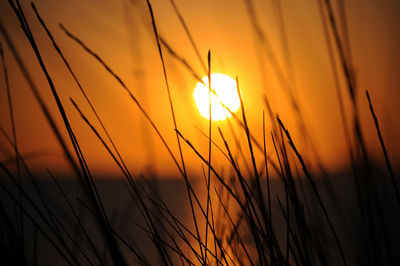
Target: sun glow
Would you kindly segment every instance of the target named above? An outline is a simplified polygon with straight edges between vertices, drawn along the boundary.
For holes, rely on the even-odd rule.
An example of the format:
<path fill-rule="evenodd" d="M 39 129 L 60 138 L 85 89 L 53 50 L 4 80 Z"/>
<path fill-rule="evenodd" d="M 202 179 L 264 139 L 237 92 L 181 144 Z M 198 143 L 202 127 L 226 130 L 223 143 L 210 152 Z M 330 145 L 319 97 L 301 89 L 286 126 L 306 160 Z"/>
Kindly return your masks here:
<path fill-rule="evenodd" d="M 211 87 L 216 93 L 211 92 L 211 119 L 215 121 L 224 120 L 231 117 L 231 113 L 225 108 L 227 107 L 231 112 L 235 113 L 240 107 L 240 100 L 237 91 L 237 86 L 235 81 L 230 77 L 226 75 L 218 73 L 213 73 L 215 74 L 211 74 Z M 208 119 L 210 118 L 210 114 L 209 110 L 210 104 L 208 82 L 208 77 L 206 76 L 201 80 L 205 83 L 198 82 L 194 90 L 193 96 L 195 100 L 197 107 L 199 111 L 202 116 Z M 207 86 L 203 85 L 206 84 Z"/>

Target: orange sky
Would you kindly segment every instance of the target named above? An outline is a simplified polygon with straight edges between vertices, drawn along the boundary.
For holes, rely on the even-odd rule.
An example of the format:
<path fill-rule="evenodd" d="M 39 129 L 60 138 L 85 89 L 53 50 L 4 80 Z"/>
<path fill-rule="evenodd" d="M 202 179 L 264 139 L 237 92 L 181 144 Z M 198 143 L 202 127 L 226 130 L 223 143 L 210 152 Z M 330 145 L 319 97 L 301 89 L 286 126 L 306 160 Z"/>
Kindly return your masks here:
<path fill-rule="evenodd" d="M 76 1 L 56 1 L 45 0 L 34 2 L 53 34 L 125 159 L 134 174 L 142 173 L 147 165 L 151 164 L 160 175 L 176 175 L 178 171 L 160 141 L 131 100 L 116 81 L 89 55 L 63 33 L 57 25 L 59 21 L 103 58 L 124 81 L 150 114 L 177 157 L 178 150 L 165 82 L 145 1 Z M 279 85 L 265 54 L 260 58 L 259 48 L 243 0 L 175 1 L 184 17 L 205 62 L 209 48 L 212 55 L 212 72 L 221 72 L 239 79 L 250 128 L 261 143 L 262 139 L 262 113 L 265 108 L 262 95 L 266 92 L 275 110 L 286 124 L 302 152 L 307 155 L 310 149 L 301 139 L 287 96 Z M 353 0 L 345 1 L 349 27 L 352 55 L 358 86 L 359 109 L 366 138 L 372 157 L 382 161 L 381 152 L 363 91 L 369 89 L 378 116 L 391 159 L 396 165 L 400 165 L 400 142 L 396 139 L 400 131 L 398 102 L 400 94 L 400 54 L 397 49 L 400 45 L 400 3 L 395 0 L 374 1 Z M 333 79 L 316 0 L 298 1 L 281 1 L 299 102 L 309 131 L 326 167 L 332 170 L 338 170 L 347 165 L 348 160 Z M 59 172 L 68 171 L 60 149 L 54 137 L 7 47 L 5 52 L 16 115 L 16 127 L 20 151 L 24 154 L 39 152 L 44 155 L 27 160 L 29 165 L 38 170 L 49 168 Z M 74 99 L 92 122 L 95 118 L 35 17 L 28 3 L 22 1 L 40 50 L 61 97 L 91 169 L 98 174 L 117 173 L 117 169 L 95 136 L 78 115 L 69 101 L 69 96 Z M 208 141 L 196 128 L 208 133 L 208 121 L 198 113 L 192 95 L 196 82 L 183 66 L 172 58 L 164 48 L 165 59 L 179 130 L 208 158 Z M 152 0 L 158 30 L 171 46 L 191 64 L 200 75 L 205 74 L 169 1 Z M 11 36 L 52 111 L 64 133 L 66 133 L 47 84 L 33 53 L 6 1 L 0 3 L 0 18 Z M 253 1 L 263 30 L 267 35 L 280 65 L 286 75 L 290 72 L 285 64 L 281 42 L 281 33 L 272 1 Z M 0 126 L 11 133 L 3 72 L 0 73 Z M 201 163 L 184 143 L 184 153 L 190 173 L 201 173 Z M 227 122 L 215 122 L 213 133 L 216 143 L 223 145 L 216 129 L 218 125 L 229 139 L 231 146 L 235 146 Z M 12 153 L 4 138 L 0 136 L 0 160 L 6 160 Z M 219 151 L 215 149 L 213 154 L 219 168 L 226 164 Z M 243 131 L 237 131 L 243 141 L 244 153 L 248 153 Z M 265 71 L 261 72 L 259 65 L 260 60 L 266 65 Z M 342 86 L 348 109 L 348 93 Z M 265 89 L 262 80 L 263 74 L 265 78 Z M 272 144 L 268 139 L 269 152 Z"/>

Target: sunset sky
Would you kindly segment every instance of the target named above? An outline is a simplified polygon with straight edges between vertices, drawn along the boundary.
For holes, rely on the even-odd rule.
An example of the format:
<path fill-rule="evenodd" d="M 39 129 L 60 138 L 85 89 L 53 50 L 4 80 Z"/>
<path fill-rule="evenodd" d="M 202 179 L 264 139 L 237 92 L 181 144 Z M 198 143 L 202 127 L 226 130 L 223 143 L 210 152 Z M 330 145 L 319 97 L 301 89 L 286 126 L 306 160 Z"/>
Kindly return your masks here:
<path fill-rule="evenodd" d="M 104 0 L 64 1 L 39 0 L 34 3 L 52 33 L 131 170 L 135 174 L 144 173 L 150 165 L 159 176 L 175 176 L 178 172 L 171 158 L 152 128 L 121 86 L 97 61 L 66 35 L 57 25 L 61 23 L 101 57 L 122 79 L 148 112 L 176 156 L 179 154 L 163 71 L 146 1 L 132 0 L 108 1 Z M 333 172 L 347 167 L 349 162 L 332 71 L 317 0 L 280 1 L 290 57 L 289 61 L 282 40 L 282 28 L 277 11 L 277 1 L 254 1 L 256 16 L 284 75 L 292 84 L 312 140 L 325 166 Z M 208 51 L 211 51 L 211 72 L 225 74 L 233 78 L 238 77 L 250 129 L 262 144 L 262 116 L 266 108 L 263 95 L 267 94 L 273 109 L 287 126 L 300 150 L 311 162 L 314 154 L 303 139 L 287 95 L 275 75 L 268 57 L 256 36 L 244 0 L 175 0 L 206 65 Z M 350 0 L 345 2 L 352 61 L 357 81 L 357 93 L 362 126 L 371 157 L 383 163 L 383 158 L 365 95 L 365 89 L 369 90 L 388 149 L 389 155 L 398 170 L 400 163 L 400 143 L 398 139 L 400 132 L 399 104 L 400 94 L 400 18 L 400 0 Z M 18 147 L 33 169 L 44 172 L 47 168 L 66 174 L 71 172 L 56 140 L 2 36 L 0 40 L 5 53 L 15 114 Z M 35 16 L 28 1 L 21 1 L 46 65 L 59 93 L 90 168 L 95 174 L 108 175 L 119 173 L 117 168 L 101 144 L 73 107 L 68 98 L 72 97 L 96 128 L 100 129 L 99 124 Z M 182 64 L 177 61 L 163 47 L 163 53 L 179 131 L 206 157 L 208 157 L 208 140 L 199 130 L 208 134 L 208 120 L 200 115 L 193 98 L 193 92 L 197 82 Z M 155 21 L 160 34 L 176 52 L 188 62 L 202 78 L 206 74 L 170 2 L 165 0 L 152 0 Z M 67 135 L 44 75 L 7 1 L 0 1 L 0 19 L 15 44 L 66 139 Z M 11 128 L 3 70 L 0 72 L 0 125 L 10 135 Z M 236 145 L 227 121 L 213 122 L 212 139 L 223 148 L 217 127 L 221 129 L 236 152 Z M 192 175 L 201 175 L 201 162 L 187 145 L 182 143 L 185 160 Z M 5 161 L 14 155 L 5 138 L 0 135 L 0 159 Z M 338 68 L 342 92 L 348 117 L 351 113 L 349 94 L 345 86 L 343 72 Z M 219 168 L 225 164 L 223 155 L 213 146 L 213 159 Z M 229 119 L 241 142 L 246 143 L 245 133 L 234 120 Z M 272 140 L 267 133 L 267 152 L 273 154 Z M 248 153 L 247 146 L 243 145 L 243 153 Z M 339 1 L 333 1 L 336 12 Z M 267 130 L 272 129 L 267 118 Z"/>

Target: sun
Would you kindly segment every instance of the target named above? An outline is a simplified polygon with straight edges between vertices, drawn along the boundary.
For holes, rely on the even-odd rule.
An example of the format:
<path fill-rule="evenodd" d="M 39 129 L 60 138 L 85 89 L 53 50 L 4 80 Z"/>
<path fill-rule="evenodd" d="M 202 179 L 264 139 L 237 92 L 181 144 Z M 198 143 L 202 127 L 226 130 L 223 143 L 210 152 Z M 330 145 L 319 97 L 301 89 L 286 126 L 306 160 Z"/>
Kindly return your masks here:
<path fill-rule="evenodd" d="M 231 113 L 227 109 L 234 113 L 240 108 L 240 101 L 239 96 L 237 92 L 237 86 L 235 80 L 228 76 L 220 73 L 212 73 L 211 76 L 211 87 L 216 93 L 211 92 L 211 119 L 214 121 L 219 121 L 224 120 L 231 117 Z M 209 108 L 210 104 L 208 82 L 208 77 L 206 76 L 201 80 L 205 83 L 198 82 L 194 90 L 193 95 L 195 101 L 200 114 L 204 117 L 208 119 L 210 118 Z M 203 85 L 206 84 L 207 86 Z"/>

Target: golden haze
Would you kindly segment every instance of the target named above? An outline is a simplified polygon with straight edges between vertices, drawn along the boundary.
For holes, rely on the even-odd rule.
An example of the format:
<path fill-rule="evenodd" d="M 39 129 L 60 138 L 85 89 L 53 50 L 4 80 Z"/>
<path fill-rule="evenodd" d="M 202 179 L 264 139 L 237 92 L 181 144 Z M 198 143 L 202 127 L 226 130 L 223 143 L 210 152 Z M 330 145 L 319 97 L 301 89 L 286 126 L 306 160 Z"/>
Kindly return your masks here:
<path fill-rule="evenodd" d="M 160 60 L 144 1 L 103 1 L 38 1 L 37 6 L 104 122 L 124 158 L 135 174 L 141 173 L 150 166 L 157 172 L 167 176 L 176 176 L 177 170 L 161 142 L 119 84 L 91 57 L 61 31 L 57 24 L 62 23 L 102 57 L 122 78 L 148 111 L 176 155 L 178 151 L 173 122 Z M 332 73 L 316 1 L 309 0 L 300 2 L 282 2 L 291 59 L 291 68 L 286 62 L 279 26 L 271 4 L 267 1 L 254 1 L 262 28 L 268 35 L 271 46 L 285 75 L 291 77 L 307 126 L 324 164 L 331 170 L 340 170 L 348 165 L 347 151 L 342 128 Z M 303 154 L 312 158 L 311 150 L 302 140 L 291 105 L 266 56 L 256 39 L 243 1 L 179 1 L 178 5 L 193 35 L 204 62 L 210 49 L 212 71 L 238 77 L 250 128 L 262 142 L 262 112 L 266 109 L 262 94 L 268 94 L 273 108 L 285 122 Z M 391 158 L 397 166 L 400 162 L 400 142 L 396 139 L 400 132 L 398 112 L 400 55 L 400 23 L 397 17 L 400 10 L 400 3 L 394 0 L 376 1 L 346 0 L 352 49 L 351 54 L 357 72 L 359 109 L 368 146 L 378 160 L 382 160 L 379 145 L 364 94 L 365 89 L 370 90 Z M 20 150 L 34 169 L 43 171 L 48 167 L 63 172 L 69 171 L 58 145 L 9 51 L 5 48 L 16 115 L 16 126 Z M 118 173 L 118 170 L 102 146 L 74 109 L 69 100 L 71 96 L 91 121 L 95 120 L 77 87 L 40 26 L 27 2 L 22 2 L 48 68 L 57 88 L 92 171 L 102 175 Z M 208 140 L 201 132 L 208 134 L 208 121 L 199 114 L 192 96 L 197 80 L 164 49 L 164 54 L 178 128 L 204 155 L 208 152 Z M 152 1 L 158 28 L 165 40 L 188 61 L 202 77 L 207 74 L 201 66 L 179 21 L 168 1 Z M 1 1 L 0 6 L 1 19 L 10 33 L 41 92 L 61 127 L 62 123 L 44 76 L 6 1 Z M 10 125 L 3 81 L 0 92 L 0 124 L 10 133 Z M 221 128 L 233 146 L 234 141 L 227 120 L 213 123 L 212 139 L 223 146 L 216 127 Z M 183 145 L 183 152 L 193 174 L 201 174 L 201 162 L 187 146 Z M 0 142 L 2 160 L 6 159 L 13 153 L 2 136 Z M 220 152 L 214 148 L 213 161 L 224 160 Z M 231 120 L 233 127 L 244 141 L 244 132 Z M 346 110 L 350 110 L 347 91 L 343 90 Z M 272 152 L 272 142 L 267 140 L 268 151 Z"/>

